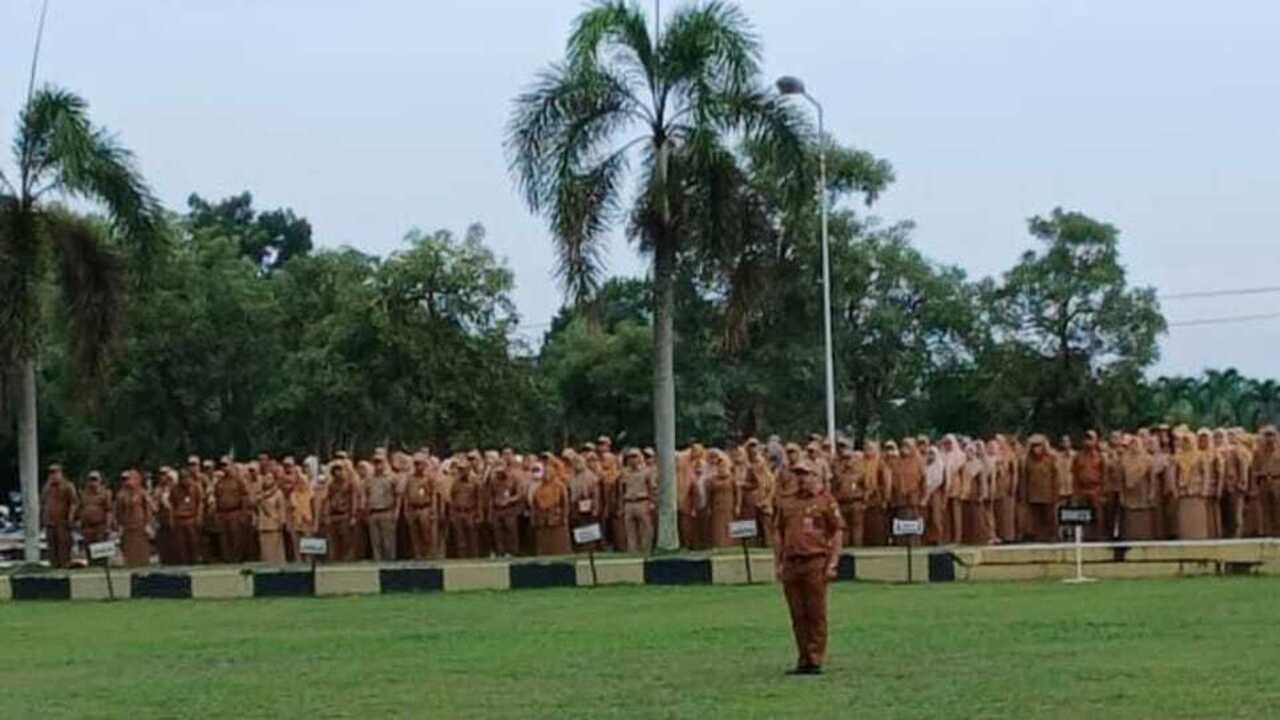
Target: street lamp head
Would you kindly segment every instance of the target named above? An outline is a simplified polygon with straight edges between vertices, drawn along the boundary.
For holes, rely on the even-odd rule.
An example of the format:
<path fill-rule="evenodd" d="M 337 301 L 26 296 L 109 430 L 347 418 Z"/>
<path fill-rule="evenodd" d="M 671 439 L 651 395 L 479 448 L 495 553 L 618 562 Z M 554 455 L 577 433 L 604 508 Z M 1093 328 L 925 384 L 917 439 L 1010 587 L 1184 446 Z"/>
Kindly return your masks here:
<path fill-rule="evenodd" d="M 793 76 L 782 76 L 776 82 L 776 86 L 779 92 L 784 95 L 806 95 L 806 89 L 802 80 Z"/>

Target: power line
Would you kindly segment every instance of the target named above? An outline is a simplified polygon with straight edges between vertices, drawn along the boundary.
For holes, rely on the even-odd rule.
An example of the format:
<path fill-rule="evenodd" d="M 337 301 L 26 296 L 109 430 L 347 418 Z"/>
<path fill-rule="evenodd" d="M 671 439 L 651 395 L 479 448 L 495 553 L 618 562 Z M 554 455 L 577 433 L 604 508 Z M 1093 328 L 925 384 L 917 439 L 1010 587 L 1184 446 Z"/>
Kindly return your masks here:
<path fill-rule="evenodd" d="M 1266 286 L 1264 287 L 1189 292 L 1165 294 L 1158 296 L 1162 300 L 1170 300 L 1219 297 L 1249 295 L 1268 294 L 1280 292 L 1280 286 Z"/>
<path fill-rule="evenodd" d="M 1184 327 L 1223 324 L 1272 319 L 1280 318 L 1280 312 L 1274 312 L 1272 313 L 1266 313 L 1246 315 L 1227 316 L 1215 318 L 1207 318 L 1184 321 L 1172 322 L 1168 323 L 1168 327 Z"/>

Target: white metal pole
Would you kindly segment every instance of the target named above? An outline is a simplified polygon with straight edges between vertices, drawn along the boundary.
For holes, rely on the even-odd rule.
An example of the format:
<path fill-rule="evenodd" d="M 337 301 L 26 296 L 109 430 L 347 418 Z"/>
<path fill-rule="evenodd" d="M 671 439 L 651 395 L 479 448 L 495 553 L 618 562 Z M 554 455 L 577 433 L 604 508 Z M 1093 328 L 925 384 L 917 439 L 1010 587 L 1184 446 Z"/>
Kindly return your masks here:
<path fill-rule="evenodd" d="M 824 115 L 822 106 L 816 99 L 806 93 L 805 97 L 816 107 L 818 120 L 818 142 L 820 166 L 819 193 L 821 216 L 821 236 L 824 304 L 823 308 L 825 356 L 826 414 L 828 439 L 830 451 L 834 458 L 836 451 L 835 398 L 833 358 L 832 327 L 831 317 L 832 313 L 828 221 L 828 195 L 826 185 Z"/>

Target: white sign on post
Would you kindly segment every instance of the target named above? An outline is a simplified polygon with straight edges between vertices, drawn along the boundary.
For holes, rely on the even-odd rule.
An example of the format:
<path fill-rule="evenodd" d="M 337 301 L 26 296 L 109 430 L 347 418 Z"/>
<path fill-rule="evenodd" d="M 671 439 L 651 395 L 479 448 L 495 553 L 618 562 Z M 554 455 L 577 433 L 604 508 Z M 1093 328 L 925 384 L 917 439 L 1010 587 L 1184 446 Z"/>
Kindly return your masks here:
<path fill-rule="evenodd" d="M 89 557 L 91 560 L 112 559 L 116 554 L 117 548 L 117 544 L 114 540 L 91 543 L 89 546 Z"/>
<path fill-rule="evenodd" d="M 758 533 L 756 521 L 752 519 L 736 521 L 730 522 L 729 531 L 730 537 L 734 539 L 747 539 L 756 537 Z"/>
<path fill-rule="evenodd" d="M 1093 524 L 1095 517 L 1093 508 L 1088 506 L 1061 506 L 1058 511 L 1059 523 L 1065 525 L 1074 525 L 1076 526 Z"/>
<path fill-rule="evenodd" d="M 585 544 L 595 542 L 602 539 L 602 532 L 600 524 L 594 523 L 573 529 L 573 538 L 575 544 Z"/>
<path fill-rule="evenodd" d="M 305 537 L 300 539 L 299 546 L 300 554 L 304 556 L 323 556 L 328 554 L 328 543 L 326 538 L 316 537 Z"/>
<path fill-rule="evenodd" d="M 892 530 L 894 536 L 919 536 L 924 534 L 925 530 L 925 521 L 921 518 L 915 519 L 894 519 Z"/>

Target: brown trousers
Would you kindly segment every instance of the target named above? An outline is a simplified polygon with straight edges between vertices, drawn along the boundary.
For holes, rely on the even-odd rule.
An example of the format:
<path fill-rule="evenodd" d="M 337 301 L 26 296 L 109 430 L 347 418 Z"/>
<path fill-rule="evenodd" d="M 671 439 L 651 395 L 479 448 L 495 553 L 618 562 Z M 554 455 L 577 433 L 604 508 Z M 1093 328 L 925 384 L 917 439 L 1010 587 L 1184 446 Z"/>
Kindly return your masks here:
<path fill-rule="evenodd" d="M 828 635 L 827 612 L 828 580 L 826 576 L 827 557 L 823 556 L 786 559 L 782 574 L 782 584 L 789 609 L 798 656 L 797 667 L 812 667 L 821 666 L 825 660 Z"/>
<path fill-rule="evenodd" d="M 347 516 L 329 518 L 325 529 L 328 542 L 328 560 L 335 562 L 349 562 L 353 560 L 354 542 L 354 528 Z"/>
<path fill-rule="evenodd" d="M 493 544 L 494 552 L 499 556 L 516 556 L 519 552 L 519 517 L 518 512 L 508 510 L 495 513 L 492 518 L 493 534 Z"/>
<path fill-rule="evenodd" d="M 125 527 L 122 532 L 121 549 L 125 559 L 125 566 L 130 568 L 137 567 L 144 567 L 149 565 L 152 548 L 150 540 L 147 536 L 146 530 L 142 527 L 130 528 Z"/>
<path fill-rule="evenodd" d="M 840 503 L 839 508 L 844 524 L 844 546 L 849 547 L 862 547 L 865 540 L 865 504 L 857 501 L 847 501 Z M 762 532 L 766 531 L 762 527 Z"/>
<path fill-rule="evenodd" d="M 55 568 L 68 568 L 70 563 L 72 548 L 72 538 L 70 526 L 65 524 L 47 526 L 46 538 L 48 544 L 50 564 Z"/>
<path fill-rule="evenodd" d="M 1262 494 L 1262 503 L 1264 507 L 1265 528 L 1264 535 L 1271 537 L 1280 537 L 1280 480 L 1270 480 L 1259 489 Z"/>
<path fill-rule="evenodd" d="M 220 558 L 224 563 L 235 564 L 243 562 L 244 558 L 242 543 L 244 537 L 242 513 L 235 511 L 218 513 L 217 519 Z"/>
<path fill-rule="evenodd" d="M 647 554 L 653 546 L 654 534 L 649 512 L 647 501 L 641 500 L 624 503 L 623 523 L 625 527 L 625 546 L 628 552 L 643 554 Z"/>
<path fill-rule="evenodd" d="M 1028 535 L 1033 542 L 1055 542 L 1058 538 L 1058 532 L 1056 510 L 1056 505 L 1052 503 L 1030 503 L 1028 507 L 1029 513 L 1029 530 Z"/>
<path fill-rule="evenodd" d="M 196 564 L 200 538 L 198 529 L 193 518 L 191 519 L 176 519 L 170 530 L 170 540 L 172 544 L 171 553 L 172 562 L 177 565 L 191 565 Z"/>
<path fill-rule="evenodd" d="M 480 551 L 478 525 L 474 517 L 467 515 L 453 516 L 450 520 L 450 528 L 456 552 L 458 558 L 477 558 Z"/>
<path fill-rule="evenodd" d="M 436 559 L 439 555 L 438 525 L 436 520 L 429 508 L 411 508 L 408 515 L 410 536 L 413 559 L 418 560 Z"/>
<path fill-rule="evenodd" d="M 273 565 L 283 565 L 286 559 L 285 555 L 284 538 L 283 532 L 279 530 L 273 531 L 259 531 L 258 533 L 261 561 Z"/>
<path fill-rule="evenodd" d="M 108 530 L 106 524 L 97 524 L 95 525 L 84 525 L 81 530 L 83 548 L 87 559 L 89 552 L 89 545 L 106 540 L 108 536 Z"/>
<path fill-rule="evenodd" d="M 391 510 L 376 512 L 371 512 L 368 521 L 370 545 L 373 558 L 376 562 L 396 561 L 396 513 Z"/>
<path fill-rule="evenodd" d="M 681 511 L 678 514 L 678 530 L 681 546 L 687 549 L 701 549 L 703 545 L 701 529 L 697 518 L 694 514 Z"/>

